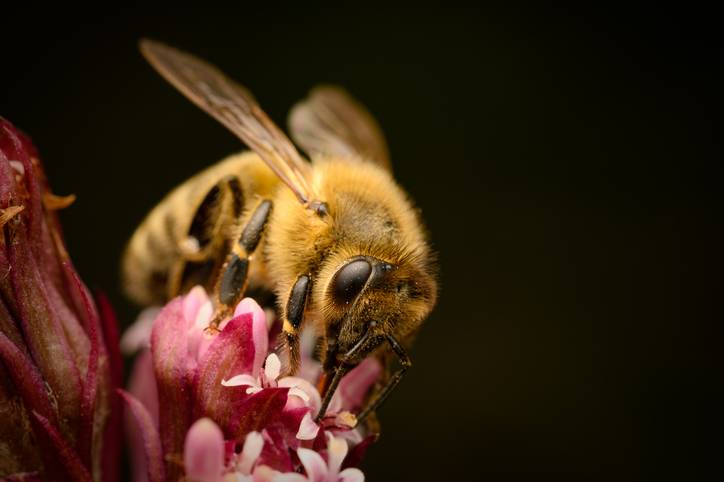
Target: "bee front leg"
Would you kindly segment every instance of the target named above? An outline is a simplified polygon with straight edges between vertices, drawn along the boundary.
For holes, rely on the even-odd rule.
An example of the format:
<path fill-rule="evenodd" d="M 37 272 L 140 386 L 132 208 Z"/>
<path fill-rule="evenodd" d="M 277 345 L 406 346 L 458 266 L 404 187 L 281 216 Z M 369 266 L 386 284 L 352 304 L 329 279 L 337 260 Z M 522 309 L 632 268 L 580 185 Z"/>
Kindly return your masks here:
<path fill-rule="evenodd" d="M 283 327 L 282 327 L 284 339 L 288 354 L 289 361 L 288 374 L 291 375 L 295 374 L 299 368 L 301 362 L 300 353 L 300 344 L 299 333 L 303 318 L 307 300 L 311 285 L 311 278 L 307 275 L 301 275 L 296 280 L 291 290 L 285 309 Z"/>
<path fill-rule="evenodd" d="M 216 311 L 209 328 L 216 329 L 222 320 L 230 314 L 243 295 L 248 283 L 248 270 L 252 255 L 257 247 L 272 209 L 272 201 L 263 199 L 257 206 L 246 223 L 238 239 L 234 244 L 223 265 L 216 286 Z"/>
<path fill-rule="evenodd" d="M 319 423 L 324 417 L 335 391 L 344 375 L 353 367 L 349 363 L 342 362 L 336 369 L 333 377 L 327 387 L 323 397 L 319 412 L 315 418 L 315 422 Z"/>
<path fill-rule="evenodd" d="M 399 383 L 406 372 L 412 365 L 412 361 L 402 346 L 393 336 L 388 334 L 386 339 L 392 349 L 399 359 L 400 367 L 390 378 L 385 385 L 360 413 L 358 414 L 357 419 L 358 423 L 362 422 L 371 413 L 376 411 Z"/>
<path fill-rule="evenodd" d="M 334 375 L 326 387 L 320 408 L 315 420 L 318 424 L 324 418 L 326 411 L 339 384 L 344 375 L 353 368 L 357 363 L 352 361 L 357 359 L 360 352 L 370 352 L 382 342 L 382 339 L 373 334 L 373 329 L 376 323 L 371 322 L 366 333 L 341 359 L 335 370 Z"/>

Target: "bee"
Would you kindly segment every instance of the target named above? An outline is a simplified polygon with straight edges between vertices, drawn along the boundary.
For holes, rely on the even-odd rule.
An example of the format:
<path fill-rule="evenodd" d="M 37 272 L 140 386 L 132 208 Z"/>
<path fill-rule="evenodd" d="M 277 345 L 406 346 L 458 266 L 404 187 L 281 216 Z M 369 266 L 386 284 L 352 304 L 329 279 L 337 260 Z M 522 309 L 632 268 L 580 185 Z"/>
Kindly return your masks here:
<path fill-rule="evenodd" d="M 300 364 L 300 331 L 310 326 L 318 337 L 318 352 L 324 368 L 322 387 L 323 402 L 316 419 L 321 420 L 342 376 L 368 356 L 377 356 L 386 368 L 384 378 L 357 417 L 358 422 L 375 411 L 393 390 L 412 363 L 406 351 L 436 302 L 437 293 L 436 264 L 419 213 L 393 178 L 387 146 L 378 124 L 365 108 L 339 87 L 319 86 L 291 110 L 288 121 L 291 137 L 309 155 L 311 162 L 303 158 L 290 139 L 265 114 L 249 92 L 208 63 L 182 51 L 151 40 L 141 40 L 141 51 L 153 67 L 183 94 L 239 137 L 252 151 L 234 155 L 210 167 L 180 185 L 150 212 L 131 238 L 123 260 L 124 285 L 129 297 L 144 306 L 163 302 L 200 283 L 210 291 L 215 309 L 210 329 L 214 330 L 248 290 L 266 289 L 275 294 L 282 322 L 281 345 L 287 356 L 288 374 L 296 373 Z"/>

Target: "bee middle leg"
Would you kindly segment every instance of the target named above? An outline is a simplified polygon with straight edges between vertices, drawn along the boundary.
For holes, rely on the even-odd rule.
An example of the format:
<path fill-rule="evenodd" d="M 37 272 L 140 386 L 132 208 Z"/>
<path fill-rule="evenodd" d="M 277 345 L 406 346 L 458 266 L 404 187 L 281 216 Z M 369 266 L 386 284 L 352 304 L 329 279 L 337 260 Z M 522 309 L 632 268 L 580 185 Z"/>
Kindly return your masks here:
<path fill-rule="evenodd" d="M 216 285 L 215 313 L 209 328 L 216 329 L 222 320 L 230 315 L 236 305 L 242 298 L 248 283 L 248 276 L 249 264 L 260 240 L 272 209 L 272 201 L 262 199 L 256 207 L 244 226 L 237 240 L 233 243 L 220 272 Z"/>
<path fill-rule="evenodd" d="M 296 373 L 301 363 L 299 334 L 303 319 L 308 296 L 311 288 L 311 278 L 307 275 L 300 275 L 295 282 L 291 289 L 285 309 L 282 330 L 283 341 L 287 348 L 289 362 L 289 366 L 287 371 L 288 375 L 292 375 Z"/>

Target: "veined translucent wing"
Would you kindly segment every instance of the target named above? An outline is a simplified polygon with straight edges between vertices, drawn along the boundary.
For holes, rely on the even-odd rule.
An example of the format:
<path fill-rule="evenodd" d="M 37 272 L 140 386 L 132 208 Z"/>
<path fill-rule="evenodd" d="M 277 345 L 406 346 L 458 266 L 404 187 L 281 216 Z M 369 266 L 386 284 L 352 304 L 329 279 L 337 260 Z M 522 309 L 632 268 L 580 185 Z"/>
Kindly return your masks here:
<path fill-rule="evenodd" d="M 372 161 L 391 171 L 388 147 L 379 125 L 365 107 L 340 87 L 324 85 L 314 88 L 307 98 L 295 105 L 289 114 L 288 121 L 289 130 L 294 141 L 310 155 L 329 155 L 353 160 Z"/>
<path fill-rule="evenodd" d="M 230 79 L 216 67 L 192 55 L 155 41 L 145 39 L 140 42 L 141 52 L 156 70 L 182 93 L 197 105 L 228 128 L 263 159 L 275 173 L 294 193 L 300 202 L 308 206 L 317 199 L 312 190 L 310 178 L 311 174 L 311 166 L 302 157 L 288 138 L 261 109 L 247 89 Z"/>

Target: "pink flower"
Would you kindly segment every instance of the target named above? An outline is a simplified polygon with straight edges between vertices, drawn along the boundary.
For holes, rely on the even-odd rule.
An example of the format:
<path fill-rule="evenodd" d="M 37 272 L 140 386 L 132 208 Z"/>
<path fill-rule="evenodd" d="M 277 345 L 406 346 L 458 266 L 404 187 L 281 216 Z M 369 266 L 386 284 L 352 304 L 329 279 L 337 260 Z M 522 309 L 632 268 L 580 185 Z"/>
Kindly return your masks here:
<path fill-rule="evenodd" d="M 116 325 L 108 303 L 102 298 L 98 300 L 100 309 L 74 269 L 64 244 L 56 210 L 68 205 L 74 199 L 55 196 L 50 190 L 37 153 L 30 140 L 0 117 L 0 310 L 0 402 L 3 418 L 0 428 L 0 478 L 88 481 L 93 480 L 117 480 L 120 436 L 120 407 L 112 390 L 121 383 L 121 363 Z"/>
<path fill-rule="evenodd" d="M 307 475 L 306 479 L 299 480 L 308 480 L 312 482 L 359 482 L 364 481 L 364 476 L 360 470 L 356 468 L 349 468 L 339 471 L 348 451 L 348 446 L 346 441 L 328 434 L 327 453 L 327 462 L 315 451 L 303 448 L 298 449 L 298 455 L 305 469 Z"/>
<path fill-rule="evenodd" d="M 185 446 L 184 463 L 186 470 L 186 477 L 199 482 L 217 482 L 225 480 L 264 482 L 291 482 L 295 481 L 306 482 L 364 482 L 364 474 L 358 468 L 346 468 L 340 471 L 349 449 L 347 440 L 334 437 L 331 433 L 327 433 L 326 460 L 315 450 L 301 447 L 295 450 L 306 475 L 295 472 L 282 473 L 260 462 L 260 456 L 268 439 L 258 432 L 250 432 L 245 439 L 242 451 L 238 454 L 232 454 L 226 463 L 224 454 L 225 446 L 220 428 L 210 419 L 202 418 L 194 423 L 188 433 Z"/>
<path fill-rule="evenodd" d="M 319 394 L 311 385 L 308 381 L 295 377 L 285 377 L 277 381 L 281 370 L 281 362 L 279 358 L 275 353 L 271 353 L 267 357 L 264 368 L 256 378 L 251 375 L 243 373 L 235 376 L 228 380 L 222 380 L 221 384 L 228 387 L 241 386 L 247 386 L 246 391 L 247 394 L 253 394 L 261 391 L 265 388 L 285 387 L 290 388 L 289 395 L 298 397 L 304 403 L 309 403 L 311 398 L 314 397 L 319 401 Z M 293 399 L 287 402 L 293 404 Z"/>
<path fill-rule="evenodd" d="M 378 361 L 371 359 L 349 373 L 342 381 L 332 410 L 320 425 L 312 421 L 321 404 L 321 396 L 315 387 L 320 371 L 311 359 L 304 360 L 310 377 L 280 377 L 281 362 L 276 354 L 270 352 L 270 331 L 264 311 L 250 297 L 241 301 L 231 318 L 222 322 L 219 333 L 211 334 L 205 330 L 213 314 L 211 302 L 202 288 L 196 287 L 185 296 L 174 299 L 163 308 L 153 322 L 150 335 L 141 327 L 132 327 L 124 339 L 125 346 L 146 346 L 137 359 L 128 393 L 123 392 L 132 416 L 130 427 L 134 465 L 134 480 L 177 480 L 184 476 L 193 480 L 214 481 L 233 476 L 238 480 L 253 476 L 255 481 L 265 473 L 292 474 L 306 467 L 305 460 L 311 460 L 309 452 L 325 458 L 329 450 L 326 440 L 331 437 L 336 440 L 326 474 L 336 477 L 350 446 L 355 453 L 348 460 L 357 464 L 372 437 L 363 440 L 362 428 L 354 428 L 354 416 L 344 410 L 358 409 L 381 370 Z"/>

